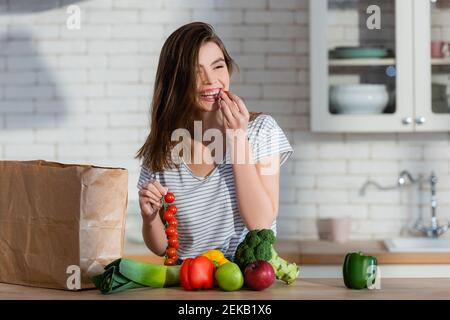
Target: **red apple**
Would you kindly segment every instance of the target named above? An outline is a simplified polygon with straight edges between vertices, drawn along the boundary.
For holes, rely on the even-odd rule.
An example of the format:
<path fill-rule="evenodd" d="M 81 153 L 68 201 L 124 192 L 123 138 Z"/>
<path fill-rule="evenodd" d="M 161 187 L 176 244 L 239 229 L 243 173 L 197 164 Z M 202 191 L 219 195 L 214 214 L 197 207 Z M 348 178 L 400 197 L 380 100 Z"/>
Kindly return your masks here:
<path fill-rule="evenodd" d="M 267 288 L 272 285 L 275 280 L 275 274 L 272 265 L 268 262 L 260 260 L 250 264 L 246 266 L 244 273 L 244 279 L 245 285 L 251 289 L 256 290 L 263 290 Z"/>

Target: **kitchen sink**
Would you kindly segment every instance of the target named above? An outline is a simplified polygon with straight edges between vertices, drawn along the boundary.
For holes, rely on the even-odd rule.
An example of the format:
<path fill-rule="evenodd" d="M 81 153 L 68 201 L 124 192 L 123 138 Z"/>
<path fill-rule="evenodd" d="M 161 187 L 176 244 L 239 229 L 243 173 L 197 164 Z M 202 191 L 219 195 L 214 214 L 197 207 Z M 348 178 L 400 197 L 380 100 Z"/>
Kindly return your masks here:
<path fill-rule="evenodd" d="M 386 247 L 389 252 L 450 252 L 450 239 L 446 239 L 422 238 L 416 237 L 418 238 L 396 238 L 385 240 L 384 243 Z"/>

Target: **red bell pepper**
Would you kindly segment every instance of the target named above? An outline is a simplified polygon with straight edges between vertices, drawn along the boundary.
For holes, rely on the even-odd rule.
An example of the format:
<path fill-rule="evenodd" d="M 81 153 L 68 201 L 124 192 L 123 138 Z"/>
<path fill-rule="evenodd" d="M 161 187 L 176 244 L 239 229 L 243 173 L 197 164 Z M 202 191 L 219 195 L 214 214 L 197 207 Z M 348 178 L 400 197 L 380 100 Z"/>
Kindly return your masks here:
<path fill-rule="evenodd" d="M 215 266 L 214 266 L 213 262 L 206 257 L 202 256 L 198 256 L 194 258 L 188 258 L 184 260 L 181 266 L 180 273 L 180 282 L 183 288 L 187 290 L 200 289 L 210 289 L 213 287 Z"/>

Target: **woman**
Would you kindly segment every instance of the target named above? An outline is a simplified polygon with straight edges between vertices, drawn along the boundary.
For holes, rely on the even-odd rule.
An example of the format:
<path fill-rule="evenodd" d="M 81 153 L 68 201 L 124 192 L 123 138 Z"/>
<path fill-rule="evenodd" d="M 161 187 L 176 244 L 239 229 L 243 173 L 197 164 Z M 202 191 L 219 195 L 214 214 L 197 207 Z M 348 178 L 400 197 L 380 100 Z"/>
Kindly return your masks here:
<path fill-rule="evenodd" d="M 279 168 L 293 152 L 282 130 L 271 116 L 248 112 L 245 103 L 236 95 L 229 92 L 231 74 L 236 66 L 223 44 L 210 25 L 199 22 L 193 22 L 179 28 L 168 37 L 161 52 L 156 77 L 151 112 L 151 129 L 145 143 L 137 153 L 137 158 L 142 159 L 142 168 L 138 184 L 139 190 L 139 200 L 143 222 L 143 238 L 149 249 L 158 255 L 164 256 L 168 243 L 164 226 L 159 213 L 162 206 L 161 198 L 169 191 L 175 195 L 176 199 L 179 238 L 178 263 L 188 257 L 194 257 L 210 249 L 219 249 L 232 261 L 237 246 L 244 238 L 248 230 L 270 228 L 276 232 L 276 219 L 278 211 L 279 189 Z M 173 152 L 179 141 L 173 141 L 173 133 L 180 128 L 189 133 L 187 143 L 181 143 L 190 147 L 177 158 Z M 207 130 L 222 134 L 223 139 L 214 139 L 215 151 L 203 137 Z M 200 128 L 194 122 L 201 125 L 200 134 L 194 132 Z M 225 157 L 217 156 L 222 149 Z"/>

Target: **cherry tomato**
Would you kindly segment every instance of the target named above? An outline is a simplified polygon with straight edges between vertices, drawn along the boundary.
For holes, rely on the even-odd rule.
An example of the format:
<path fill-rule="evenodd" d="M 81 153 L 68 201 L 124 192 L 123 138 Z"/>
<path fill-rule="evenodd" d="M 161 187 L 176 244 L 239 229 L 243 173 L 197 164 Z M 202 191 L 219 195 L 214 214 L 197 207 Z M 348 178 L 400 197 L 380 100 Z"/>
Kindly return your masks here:
<path fill-rule="evenodd" d="M 178 221 L 174 218 L 173 218 L 168 221 L 168 225 L 176 228 L 178 223 L 176 222 Z"/>
<path fill-rule="evenodd" d="M 173 203 L 175 201 L 175 197 L 173 193 L 169 192 L 168 191 L 164 198 L 166 203 Z"/>
<path fill-rule="evenodd" d="M 174 218 L 174 214 L 170 211 L 168 211 L 166 210 L 163 215 L 163 220 L 168 222 Z"/>
<path fill-rule="evenodd" d="M 168 246 L 177 249 L 179 248 L 179 240 L 175 237 L 173 236 L 168 239 Z"/>
<path fill-rule="evenodd" d="M 178 233 L 175 227 L 169 226 L 170 227 L 166 228 L 165 232 L 167 236 L 171 237 L 172 236 L 178 235 Z"/>
<path fill-rule="evenodd" d="M 178 259 L 178 256 L 175 260 L 175 258 L 169 258 L 165 259 L 164 264 L 164 265 L 171 266 L 175 265 Z"/>
<path fill-rule="evenodd" d="M 177 249 L 172 247 L 170 247 L 166 250 L 166 254 L 169 258 L 173 258 L 177 256 Z"/>
<path fill-rule="evenodd" d="M 166 210 L 166 211 L 170 211 L 175 215 L 177 212 L 177 207 L 174 205 L 169 205 L 167 209 Z"/>

